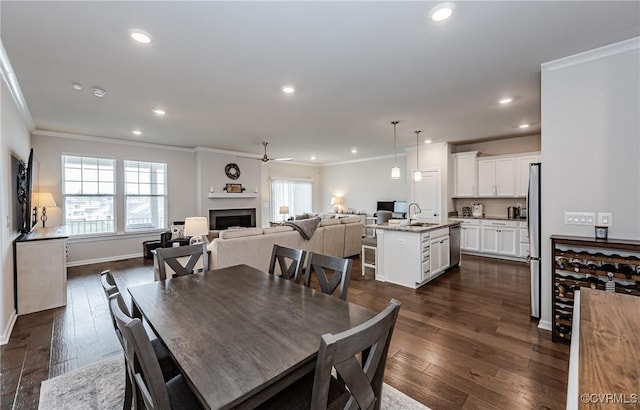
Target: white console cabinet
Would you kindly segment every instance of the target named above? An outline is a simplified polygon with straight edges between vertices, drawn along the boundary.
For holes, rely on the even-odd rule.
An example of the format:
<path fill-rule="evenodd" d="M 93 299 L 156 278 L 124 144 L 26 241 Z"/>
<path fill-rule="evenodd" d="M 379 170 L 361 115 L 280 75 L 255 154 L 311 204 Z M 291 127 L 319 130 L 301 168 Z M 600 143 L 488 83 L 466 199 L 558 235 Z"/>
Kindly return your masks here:
<path fill-rule="evenodd" d="M 17 285 L 17 314 L 22 315 L 66 305 L 67 286 L 67 270 L 66 255 L 67 235 L 65 227 L 55 227 L 53 228 L 36 228 L 33 232 L 22 235 L 15 242 L 15 278 Z"/>

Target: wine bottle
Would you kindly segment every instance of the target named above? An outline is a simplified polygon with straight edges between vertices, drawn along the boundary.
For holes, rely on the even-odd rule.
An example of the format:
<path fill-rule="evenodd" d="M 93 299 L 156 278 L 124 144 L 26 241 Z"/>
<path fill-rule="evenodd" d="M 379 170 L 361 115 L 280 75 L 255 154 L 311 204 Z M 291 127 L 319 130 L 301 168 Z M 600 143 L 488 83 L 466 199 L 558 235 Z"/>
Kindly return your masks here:
<path fill-rule="evenodd" d="M 598 265 L 596 261 L 591 260 L 587 262 L 587 268 L 592 271 L 596 271 L 598 269 Z"/>
<path fill-rule="evenodd" d="M 567 258 L 562 257 L 557 260 L 558 265 L 561 270 L 565 270 L 569 266 L 569 262 Z"/>

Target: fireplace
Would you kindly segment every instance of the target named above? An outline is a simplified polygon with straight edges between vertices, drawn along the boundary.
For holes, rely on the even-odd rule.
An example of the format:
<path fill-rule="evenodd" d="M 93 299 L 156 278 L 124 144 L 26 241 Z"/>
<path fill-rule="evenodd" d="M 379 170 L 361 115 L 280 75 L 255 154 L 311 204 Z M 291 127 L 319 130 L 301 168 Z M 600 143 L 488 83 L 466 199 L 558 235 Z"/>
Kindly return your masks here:
<path fill-rule="evenodd" d="M 223 230 L 232 227 L 256 227 L 256 208 L 249 208 L 245 209 L 209 209 L 209 230 Z"/>

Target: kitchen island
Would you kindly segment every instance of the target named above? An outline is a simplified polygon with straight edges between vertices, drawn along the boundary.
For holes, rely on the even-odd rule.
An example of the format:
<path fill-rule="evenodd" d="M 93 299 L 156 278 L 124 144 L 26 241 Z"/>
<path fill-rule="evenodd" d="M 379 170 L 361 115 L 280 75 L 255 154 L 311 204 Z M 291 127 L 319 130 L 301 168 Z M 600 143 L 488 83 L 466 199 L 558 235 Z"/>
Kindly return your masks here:
<path fill-rule="evenodd" d="M 450 240 L 449 233 L 450 227 L 460 225 L 459 221 L 452 221 L 439 224 L 428 223 L 415 225 L 384 224 L 368 226 L 375 228 L 377 239 L 377 251 L 376 280 L 392 283 L 416 289 L 440 275 L 450 267 Z"/>

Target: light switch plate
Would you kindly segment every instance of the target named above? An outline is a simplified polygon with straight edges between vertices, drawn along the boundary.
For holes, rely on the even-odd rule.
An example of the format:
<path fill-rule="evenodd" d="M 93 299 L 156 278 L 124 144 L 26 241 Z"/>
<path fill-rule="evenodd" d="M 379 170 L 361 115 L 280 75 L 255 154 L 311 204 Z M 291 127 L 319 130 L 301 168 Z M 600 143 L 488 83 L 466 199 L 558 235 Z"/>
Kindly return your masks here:
<path fill-rule="evenodd" d="M 591 225 L 591 226 L 595 225 L 595 213 L 591 212 L 565 212 L 565 224 L 587 225 Z"/>
<path fill-rule="evenodd" d="M 600 212 L 598 214 L 598 225 L 603 226 L 612 226 L 612 213 L 608 213 Z"/>

